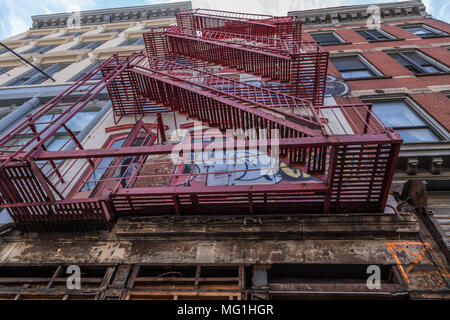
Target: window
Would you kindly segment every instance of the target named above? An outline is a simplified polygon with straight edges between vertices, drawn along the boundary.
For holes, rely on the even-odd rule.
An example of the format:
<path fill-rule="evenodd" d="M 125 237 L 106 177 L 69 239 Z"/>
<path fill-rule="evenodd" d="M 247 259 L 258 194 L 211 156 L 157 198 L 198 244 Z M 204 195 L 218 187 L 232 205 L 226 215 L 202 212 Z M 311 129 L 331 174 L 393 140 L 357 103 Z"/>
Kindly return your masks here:
<path fill-rule="evenodd" d="M 438 141 L 440 140 L 430 128 L 423 118 L 418 114 L 404 101 L 392 101 L 388 102 L 379 102 L 373 103 L 373 110 L 378 117 L 389 127 L 393 128 L 400 134 L 404 141 L 404 143 L 421 142 L 427 142 Z"/>
<path fill-rule="evenodd" d="M 77 37 L 82 34 L 84 33 L 82 32 L 77 31 L 75 32 L 67 32 L 66 35 L 68 36 L 72 36 Z"/>
<path fill-rule="evenodd" d="M 76 76 L 69 80 L 75 82 L 81 79 L 87 74 L 97 67 L 100 63 L 101 62 L 95 62 L 77 74 Z M 95 76 L 90 79 L 91 80 L 98 80 L 103 79 L 103 78 L 100 72 L 98 72 Z"/>
<path fill-rule="evenodd" d="M 391 53 L 390 56 L 392 57 L 405 67 L 411 71 L 417 74 L 426 74 L 444 72 L 448 71 L 448 68 L 447 68 L 428 57 L 424 55 L 417 52 L 401 52 L 399 53 Z"/>
<path fill-rule="evenodd" d="M 6 49 L 0 49 L 0 54 L 6 53 L 8 50 Z"/>
<path fill-rule="evenodd" d="M 10 67 L 0 67 L 0 75 L 4 74 L 5 73 L 11 69 Z"/>
<path fill-rule="evenodd" d="M 81 42 L 70 48 L 70 50 L 91 49 L 92 51 L 104 43 L 104 41 L 94 41 L 92 42 Z"/>
<path fill-rule="evenodd" d="M 344 41 L 333 32 L 328 32 L 330 33 L 326 33 L 312 34 L 311 35 L 316 42 L 319 42 L 320 45 L 328 45 L 344 43 L 346 41 Z"/>
<path fill-rule="evenodd" d="M 43 35 L 28 35 L 24 37 L 20 40 L 38 39 L 39 39 L 45 36 Z"/>
<path fill-rule="evenodd" d="M 138 38 L 140 39 L 128 39 L 121 43 L 119 46 L 131 46 L 142 45 L 144 43 L 144 39 L 142 38 Z"/>
<path fill-rule="evenodd" d="M 77 113 L 74 117 L 67 122 L 67 126 L 74 134 L 76 136 L 91 122 L 100 110 L 99 108 L 92 108 L 92 109 Z M 57 151 L 67 146 L 70 138 L 67 132 L 63 127 L 55 133 L 55 134 L 46 144 L 47 149 L 51 151 Z M 56 111 L 42 115 L 39 119 L 35 121 L 35 131 L 40 132 L 46 128 L 61 115 L 62 110 Z M 29 134 L 31 135 L 23 137 L 14 144 L 18 147 L 13 148 L 18 150 L 20 145 L 26 144 L 32 136 L 32 132 L 30 129 Z"/>
<path fill-rule="evenodd" d="M 81 188 L 80 192 L 93 190 L 98 184 L 108 173 L 110 171 L 112 171 L 108 174 L 112 176 L 109 179 L 113 178 L 120 182 L 121 187 L 126 187 L 129 179 L 132 175 L 134 171 L 138 169 L 138 164 L 141 159 L 141 156 L 132 156 L 128 157 L 124 157 L 119 159 L 111 157 L 102 158 L 102 160 L 98 163 L 86 182 Z M 141 146 L 148 145 L 153 143 L 152 137 L 147 135 L 147 136 L 136 137 L 130 144 L 126 144 L 127 137 L 125 136 L 113 139 L 108 145 L 107 148 L 119 148 L 125 145 L 126 146 Z"/>
<path fill-rule="evenodd" d="M 134 44 L 135 45 L 143 45 L 144 43 L 144 38 L 142 37 L 138 39 Z"/>
<path fill-rule="evenodd" d="M 111 165 L 114 159 L 113 157 L 107 157 L 102 159 L 97 165 L 95 169 L 89 177 L 87 181 L 80 190 L 82 191 L 89 191 L 94 189 L 100 179 L 102 178 L 106 171 Z M 127 137 L 120 137 L 122 138 L 113 139 L 111 143 L 106 147 L 113 149 L 122 147 L 123 144 Z"/>
<path fill-rule="evenodd" d="M 422 38 L 426 38 L 440 36 L 445 36 L 449 34 L 446 34 L 446 33 L 423 24 L 419 25 L 413 26 L 403 26 L 402 28 Z"/>
<path fill-rule="evenodd" d="M 5 224 L 12 223 L 13 221 L 9 215 L 6 209 L 0 209 L 0 225 Z"/>
<path fill-rule="evenodd" d="M 49 79 L 45 75 L 38 71 L 34 69 L 26 72 L 20 76 L 7 83 L 5 86 L 33 85 L 40 84 Z M 51 65 L 44 65 L 40 67 L 41 69 L 49 75 L 52 76 L 63 69 L 68 66 L 68 63 L 56 63 Z"/>
<path fill-rule="evenodd" d="M 130 39 L 128 39 L 124 41 L 118 46 L 129 46 L 133 44 L 133 41 Z"/>
<path fill-rule="evenodd" d="M 339 71 L 344 79 L 363 78 L 378 76 L 381 74 L 372 67 L 371 67 L 358 56 L 351 56 L 347 57 L 338 57 L 330 59 L 334 65 Z"/>
<path fill-rule="evenodd" d="M 387 33 L 381 30 L 377 29 L 369 29 L 367 30 L 360 30 L 356 31 L 357 33 L 366 39 L 370 41 L 383 41 L 388 40 L 395 39 L 394 37 Z"/>
<path fill-rule="evenodd" d="M 123 31 L 127 29 L 128 28 L 117 28 L 113 29 L 108 29 L 103 31 L 102 33 L 106 33 L 115 32 L 121 33 Z"/>
<path fill-rule="evenodd" d="M 36 46 L 27 50 L 23 52 L 21 53 L 23 54 L 27 54 L 38 53 L 42 54 L 55 48 L 55 45 L 47 45 L 45 46 Z"/>

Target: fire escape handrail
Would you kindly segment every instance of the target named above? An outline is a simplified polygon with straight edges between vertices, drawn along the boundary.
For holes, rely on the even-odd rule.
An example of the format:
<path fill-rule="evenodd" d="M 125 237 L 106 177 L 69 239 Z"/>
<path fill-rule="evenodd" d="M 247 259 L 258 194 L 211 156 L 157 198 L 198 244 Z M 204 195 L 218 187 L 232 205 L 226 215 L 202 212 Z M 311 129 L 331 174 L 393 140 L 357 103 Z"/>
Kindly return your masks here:
<path fill-rule="evenodd" d="M 197 69 L 175 62 L 162 59 L 148 55 L 148 60 L 142 60 L 138 63 L 133 63 L 132 66 L 134 68 L 138 67 L 152 72 L 156 72 L 174 78 L 179 79 L 180 77 L 170 73 L 170 71 L 178 69 L 189 70 L 194 71 L 197 75 L 200 74 L 210 78 L 220 80 L 224 83 L 225 81 L 233 84 L 234 88 L 249 88 L 255 92 L 255 96 L 257 96 L 256 92 L 260 93 L 260 97 L 266 97 L 279 102 L 283 100 L 286 104 L 291 103 L 289 105 L 291 113 L 281 111 L 272 104 L 267 104 L 263 101 L 251 100 L 250 98 L 241 96 L 236 92 L 232 93 L 197 82 L 187 79 L 182 79 L 196 86 L 202 87 L 208 90 L 223 94 L 248 103 L 254 104 L 262 108 L 270 110 L 279 113 L 280 115 L 293 117 L 305 124 L 321 129 L 322 125 L 319 120 L 319 117 L 315 109 L 308 100 L 302 99 L 277 92 L 277 91 L 259 87 L 234 80 L 205 71 Z M 294 113 L 294 108 L 304 109 L 308 116 L 313 116 L 316 120 L 312 121 L 299 116 Z M 162 65 L 164 68 L 157 68 Z"/>

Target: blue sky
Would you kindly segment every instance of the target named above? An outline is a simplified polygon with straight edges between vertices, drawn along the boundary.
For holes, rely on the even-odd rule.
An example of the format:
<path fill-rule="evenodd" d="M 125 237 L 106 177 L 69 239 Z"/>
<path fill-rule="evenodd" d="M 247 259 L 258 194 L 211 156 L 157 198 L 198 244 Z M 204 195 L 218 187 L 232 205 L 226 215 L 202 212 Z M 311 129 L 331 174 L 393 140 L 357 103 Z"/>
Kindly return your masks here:
<path fill-rule="evenodd" d="M 67 12 L 71 12 L 79 10 L 86 10 L 140 5 L 173 2 L 178 2 L 171 0 L 0 0 L 0 40 L 27 30 L 31 27 L 31 15 Z M 311 9 L 325 7 L 386 2 L 392 2 L 395 0 L 280 0 L 192 0 L 193 8 L 209 8 L 225 10 L 259 13 L 267 13 L 275 15 L 286 15 L 287 11 Z M 450 23 L 450 0 L 422 0 L 427 8 L 427 11 L 437 18 Z"/>

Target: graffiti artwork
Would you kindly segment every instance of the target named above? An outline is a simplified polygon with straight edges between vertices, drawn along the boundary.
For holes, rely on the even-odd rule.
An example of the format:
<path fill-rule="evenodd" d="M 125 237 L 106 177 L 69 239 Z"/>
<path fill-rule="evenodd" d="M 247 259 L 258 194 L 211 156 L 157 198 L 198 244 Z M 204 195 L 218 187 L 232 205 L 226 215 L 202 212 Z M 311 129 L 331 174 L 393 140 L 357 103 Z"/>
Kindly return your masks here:
<path fill-rule="evenodd" d="M 400 242 L 396 243 L 386 243 L 407 285 L 411 289 L 431 289 L 450 288 L 450 275 L 446 268 L 429 243 L 417 242 Z"/>
<path fill-rule="evenodd" d="M 257 150 L 244 150 L 240 151 L 221 151 L 206 153 L 204 152 L 195 154 L 195 161 L 193 158 L 190 164 L 182 164 L 177 170 L 178 179 L 176 181 L 176 186 L 191 186 L 195 185 L 216 186 L 251 185 L 272 184 L 308 182 L 322 182 L 320 179 L 316 178 L 297 168 L 290 166 L 285 161 L 279 161 L 276 164 L 277 159 L 271 157 Z"/>

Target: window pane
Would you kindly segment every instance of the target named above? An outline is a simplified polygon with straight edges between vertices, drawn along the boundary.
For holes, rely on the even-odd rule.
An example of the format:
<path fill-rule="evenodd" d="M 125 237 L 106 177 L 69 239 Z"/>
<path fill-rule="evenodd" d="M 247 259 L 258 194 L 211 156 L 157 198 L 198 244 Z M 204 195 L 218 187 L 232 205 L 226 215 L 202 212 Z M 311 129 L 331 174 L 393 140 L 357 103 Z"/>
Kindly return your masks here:
<path fill-rule="evenodd" d="M 30 138 L 22 138 L 18 139 L 13 139 L 12 141 L 8 142 L 8 145 L 13 146 L 8 148 L 8 151 L 16 151 L 18 150 L 30 140 Z M 29 150 L 35 143 L 32 143 L 31 145 L 26 148 L 25 149 L 25 150 Z"/>
<path fill-rule="evenodd" d="M 342 71 L 341 74 L 344 79 L 356 78 L 369 77 L 373 76 L 371 72 L 368 70 L 353 70 L 351 71 Z"/>
<path fill-rule="evenodd" d="M 128 39 L 124 41 L 118 46 L 127 46 L 132 45 L 132 40 Z"/>
<path fill-rule="evenodd" d="M 42 116 L 35 122 L 35 125 L 36 129 L 39 133 L 41 131 L 49 125 L 51 121 L 52 121 L 57 118 L 60 114 L 47 114 Z"/>
<path fill-rule="evenodd" d="M 367 32 L 373 36 L 375 38 L 379 40 L 386 39 L 388 39 L 388 37 L 387 37 L 382 33 L 378 30 L 368 30 L 365 32 Z"/>
<path fill-rule="evenodd" d="M 417 52 L 404 52 L 402 53 L 397 53 L 389 54 L 396 60 L 405 67 L 413 72 L 418 73 L 434 73 L 439 72 L 444 70 L 436 65 L 420 56 Z"/>
<path fill-rule="evenodd" d="M 410 32 L 419 36 L 428 36 L 438 34 L 430 30 L 429 30 L 423 27 L 405 27 L 404 29 Z"/>
<path fill-rule="evenodd" d="M 332 33 L 327 33 L 325 34 L 312 34 L 313 39 L 321 44 L 337 44 L 342 42 Z"/>
<path fill-rule="evenodd" d="M 9 223 L 13 222 L 13 221 L 7 212 L 7 210 L 5 209 L 1 210 L 0 208 L 0 225 Z"/>
<path fill-rule="evenodd" d="M 87 74 L 89 73 L 97 67 L 100 63 L 101 62 L 95 62 L 80 72 L 74 77 L 70 80 L 75 82 L 81 79 Z M 103 78 L 101 72 L 97 72 L 90 80 L 99 80 Z"/>
<path fill-rule="evenodd" d="M 433 66 L 429 65 L 430 66 L 421 66 L 429 73 L 433 73 L 440 72 L 440 70 Z"/>
<path fill-rule="evenodd" d="M 126 139 L 122 139 L 114 141 L 112 145 L 109 147 L 112 149 L 116 148 L 120 148 L 124 142 L 125 140 Z"/>
<path fill-rule="evenodd" d="M 405 27 L 404 29 L 408 31 L 417 35 L 422 34 L 428 33 L 428 31 L 423 29 L 424 28 L 418 27 Z"/>
<path fill-rule="evenodd" d="M 97 181 L 101 179 L 105 172 L 108 168 L 107 168 L 111 163 L 113 159 L 112 157 L 108 157 L 102 159 L 97 166 L 97 167 L 94 171 L 89 178 L 87 183 L 82 187 L 81 191 L 86 191 L 91 190 L 97 185 Z"/>
<path fill-rule="evenodd" d="M 390 39 L 378 30 L 359 30 L 361 31 L 356 31 L 359 35 L 363 36 L 365 39 L 370 40 L 385 40 Z"/>
<path fill-rule="evenodd" d="M 81 191 L 89 191 L 94 189 L 98 182 L 97 181 L 101 179 L 111 164 L 114 158 L 110 157 L 106 157 L 108 158 L 103 158 L 96 167 L 96 168 L 91 175 L 88 180 L 89 181 L 85 183 L 81 189 Z M 112 144 L 109 148 L 113 149 L 116 148 L 120 148 L 123 144 L 125 140 L 125 138 L 114 141 Z"/>
<path fill-rule="evenodd" d="M 92 112 L 81 112 L 77 113 L 74 117 L 67 122 L 67 125 L 69 129 L 75 132 L 81 131 L 84 128 L 88 125 L 91 120 L 95 117 L 98 112 L 94 111 L 90 111 Z"/>
<path fill-rule="evenodd" d="M 396 128 L 400 127 L 421 126 L 426 125 L 424 121 L 413 111 L 410 108 L 405 102 L 399 101 L 392 101 L 394 102 L 389 102 L 373 103 L 373 110 L 387 126 Z"/>
<path fill-rule="evenodd" d="M 430 64 L 429 63 L 428 61 L 424 59 L 415 52 L 405 52 L 404 55 L 416 63 L 420 65 L 426 64 Z"/>
<path fill-rule="evenodd" d="M 143 38 L 139 38 L 134 44 L 135 45 L 140 45 L 144 44 L 144 39 Z"/>
<path fill-rule="evenodd" d="M 57 137 L 50 142 L 51 143 L 47 145 L 47 150 L 52 151 L 56 151 L 61 150 L 61 148 L 65 145 L 69 138 L 64 136 L 62 137 Z"/>
<path fill-rule="evenodd" d="M 439 139 L 430 129 L 424 128 L 420 128 L 418 129 L 397 129 L 397 131 L 403 139 L 404 143 L 417 142 L 426 142 L 439 141 Z"/>
<path fill-rule="evenodd" d="M 366 67 L 358 57 L 354 56 L 350 57 L 331 58 L 332 62 L 339 71 L 367 69 Z"/>

